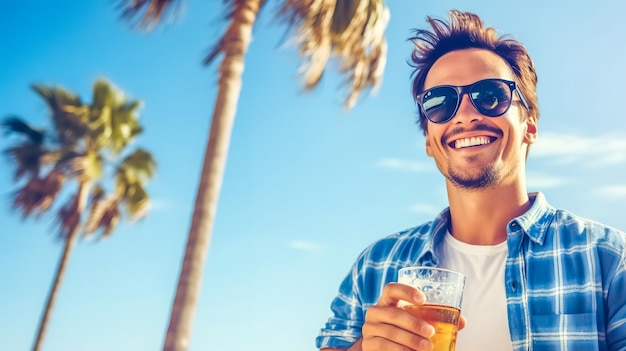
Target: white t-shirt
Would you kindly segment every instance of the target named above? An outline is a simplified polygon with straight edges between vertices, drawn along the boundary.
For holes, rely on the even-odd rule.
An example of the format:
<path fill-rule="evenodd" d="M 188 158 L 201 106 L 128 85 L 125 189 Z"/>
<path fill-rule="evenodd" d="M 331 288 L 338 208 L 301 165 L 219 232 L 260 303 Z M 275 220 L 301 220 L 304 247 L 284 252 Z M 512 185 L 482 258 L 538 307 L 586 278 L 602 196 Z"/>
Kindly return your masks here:
<path fill-rule="evenodd" d="M 511 339 L 508 327 L 507 309 L 504 277 L 507 252 L 507 241 L 491 246 L 472 245 L 459 241 L 448 232 L 442 243 L 437 249 L 437 253 L 440 260 L 440 267 L 460 272 L 467 276 L 461 310 L 462 315 L 466 317 L 468 322 L 465 328 L 459 332 L 457 338 L 456 351 L 504 351 L 513 350 Z"/>

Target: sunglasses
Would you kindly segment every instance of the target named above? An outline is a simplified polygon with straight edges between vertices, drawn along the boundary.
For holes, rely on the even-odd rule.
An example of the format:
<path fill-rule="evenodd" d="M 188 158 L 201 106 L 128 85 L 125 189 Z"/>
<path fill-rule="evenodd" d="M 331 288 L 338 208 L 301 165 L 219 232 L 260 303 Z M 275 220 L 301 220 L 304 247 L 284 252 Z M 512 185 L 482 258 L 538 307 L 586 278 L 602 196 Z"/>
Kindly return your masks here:
<path fill-rule="evenodd" d="M 529 107 L 522 93 L 517 86 L 515 82 L 502 79 L 491 78 L 478 81 L 472 84 L 464 86 L 441 85 L 429 89 L 417 95 L 416 100 L 422 114 L 430 121 L 437 124 L 445 123 L 452 119 L 456 114 L 460 105 L 463 95 L 468 94 L 471 102 L 478 112 L 489 117 L 497 117 L 502 115 L 507 112 L 512 102 L 512 97 L 513 91 L 516 91 L 520 99 L 528 111 Z"/>

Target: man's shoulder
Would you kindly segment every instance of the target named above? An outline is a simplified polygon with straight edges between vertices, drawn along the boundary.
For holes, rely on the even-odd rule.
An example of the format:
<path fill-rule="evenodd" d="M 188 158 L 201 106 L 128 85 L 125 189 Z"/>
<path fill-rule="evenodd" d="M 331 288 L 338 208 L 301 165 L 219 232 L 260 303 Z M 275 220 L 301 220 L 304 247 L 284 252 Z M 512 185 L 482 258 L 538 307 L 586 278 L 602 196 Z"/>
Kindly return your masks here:
<path fill-rule="evenodd" d="M 400 231 L 377 240 L 371 244 L 363 251 L 362 255 L 368 260 L 373 260 L 377 261 L 384 260 L 392 256 L 397 259 L 404 256 L 419 255 L 433 241 L 433 231 L 436 221 L 430 221 L 420 225 Z"/>
<path fill-rule="evenodd" d="M 573 230 L 585 230 L 596 233 L 617 233 L 623 235 L 624 231 L 616 228 L 604 223 L 599 222 L 599 221 L 575 214 L 568 210 L 562 209 L 556 209 L 554 219 L 556 225 Z"/>
<path fill-rule="evenodd" d="M 567 210 L 561 209 L 557 209 L 554 216 L 553 225 L 556 230 L 563 235 L 585 241 L 587 243 L 595 243 L 599 245 L 607 245 L 617 250 L 621 250 L 626 249 L 626 232 L 606 224 L 600 222 L 596 220 L 577 215 Z"/>
<path fill-rule="evenodd" d="M 536 241 L 543 244 L 546 239 L 550 243 L 556 240 L 560 243 L 560 247 L 569 247 L 585 245 L 611 245 L 618 249 L 626 249 L 626 232 L 595 220 L 581 216 L 565 209 L 552 207 L 547 201 L 545 197 L 542 193 L 535 193 L 530 194 L 533 201 L 533 207 L 520 219 L 523 226 L 531 237 Z"/>

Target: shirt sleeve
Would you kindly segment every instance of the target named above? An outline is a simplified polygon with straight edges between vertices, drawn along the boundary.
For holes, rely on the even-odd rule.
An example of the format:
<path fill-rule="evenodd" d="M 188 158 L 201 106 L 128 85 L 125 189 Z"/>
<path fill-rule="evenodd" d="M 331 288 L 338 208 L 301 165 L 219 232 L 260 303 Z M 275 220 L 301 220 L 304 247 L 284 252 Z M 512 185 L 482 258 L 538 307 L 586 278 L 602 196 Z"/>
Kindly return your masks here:
<path fill-rule="evenodd" d="M 420 253 L 424 243 L 423 237 L 406 234 L 416 232 L 416 227 L 379 240 L 368 247 L 359 255 L 351 269 L 340 285 L 338 294 L 331 303 L 332 314 L 316 339 L 316 347 L 321 348 L 332 348 L 344 350 L 353 345 L 362 335 L 362 328 L 364 324 L 366 311 L 378 302 L 384 287 L 388 282 L 397 281 L 397 273 L 398 267 L 412 265 L 416 262 L 416 257 L 422 257 Z M 429 235 L 429 226 L 422 228 L 424 235 Z"/>
<path fill-rule="evenodd" d="M 621 259 L 616 269 L 614 277 L 611 281 L 607 296 L 607 327 L 606 331 L 607 341 L 609 345 L 609 350 L 614 351 L 626 351 L 626 251 L 621 250 Z"/>
<path fill-rule="evenodd" d="M 364 323 L 365 312 L 359 297 L 359 288 L 357 283 L 359 270 L 359 261 L 357 261 L 350 272 L 341 283 L 338 294 L 331 303 L 332 316 L 328 320 L 316 340 L 316 346 L 319 348 L 326 348 L 347 349 L 355 343 L 358 339 L 362 337 L 362 327 Z"/>

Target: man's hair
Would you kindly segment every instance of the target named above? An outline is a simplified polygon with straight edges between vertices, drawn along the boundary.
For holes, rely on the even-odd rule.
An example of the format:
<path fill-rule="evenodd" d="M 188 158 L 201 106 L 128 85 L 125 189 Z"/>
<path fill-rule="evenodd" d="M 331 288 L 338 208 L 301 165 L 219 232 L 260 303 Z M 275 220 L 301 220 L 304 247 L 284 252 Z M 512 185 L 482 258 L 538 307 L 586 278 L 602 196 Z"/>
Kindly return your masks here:
<path fill-rule="evenodd" d="M 505 60 L 511 68 L 519 88 L 526 99 L 529 106 L 527 117 L 537 122 L 539 117 L 538 103 L 536 91 L 537 77 L 534 64 L 525 47 L 518 41 L 502 36 L 498 37 L 495 29 L 491 27 L 485 28 L 481 19 L 473 13 L 453 10 L 449 12 L 449 23 L 430 17 L 426 18 L 434 31 L 422 30 L 415 30 L 415 35 L 409 39 L 416 45 L 411 57 L 411 65 L 414 69 L 412 84 L 412 92 L 414 98 L 423 91 L 426 76 L 434 63 L 442 56 L 452 51 L 474 48 L 487 50 L 496 54 Z M 427 130 L 428 121 L 419 110 L 419 122 L 424 134 Z"/>

